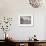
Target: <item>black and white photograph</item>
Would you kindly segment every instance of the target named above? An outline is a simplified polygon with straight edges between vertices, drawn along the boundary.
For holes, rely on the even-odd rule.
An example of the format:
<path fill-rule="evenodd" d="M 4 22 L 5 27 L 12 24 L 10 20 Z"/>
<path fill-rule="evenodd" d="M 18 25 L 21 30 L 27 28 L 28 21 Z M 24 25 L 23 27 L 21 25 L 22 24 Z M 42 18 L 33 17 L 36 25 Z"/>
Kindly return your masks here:
<path fill-rule="evenodd" d="M 33 24 L 33 16 L 25 16 L 27 15 L 23 16 L 20 15 L 19 18 L 19 24 L 22 26 L 32 26 Z"/>
<path fill-rule="evenodd" d="M 20 24 L 31 24 L 31 16 L 20 16 Z"/>

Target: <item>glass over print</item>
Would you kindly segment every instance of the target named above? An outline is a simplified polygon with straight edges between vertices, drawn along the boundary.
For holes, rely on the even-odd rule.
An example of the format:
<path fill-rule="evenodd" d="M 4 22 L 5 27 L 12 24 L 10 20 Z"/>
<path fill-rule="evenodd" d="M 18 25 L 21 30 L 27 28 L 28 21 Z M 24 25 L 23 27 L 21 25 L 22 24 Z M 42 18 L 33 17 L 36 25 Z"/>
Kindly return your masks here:
<path fill-rule="evenodd" d="M 20 24 L 31 24 L 31 16 L 20 16 Z"/>

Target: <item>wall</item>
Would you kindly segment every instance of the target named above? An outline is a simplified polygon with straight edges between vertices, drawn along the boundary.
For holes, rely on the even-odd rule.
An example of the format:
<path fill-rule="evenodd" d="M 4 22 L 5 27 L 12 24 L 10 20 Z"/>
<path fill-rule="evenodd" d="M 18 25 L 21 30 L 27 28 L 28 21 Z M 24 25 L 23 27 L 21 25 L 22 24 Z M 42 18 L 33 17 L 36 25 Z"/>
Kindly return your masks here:
<path fill-rule="evenodd" d="M 15 36 L 17 40 L 26 40 L 30 38 L 28 37 L 32 37 L 35 33 L 36 34 L 38 39 L 41 40 L 46 40 L 45 36 L 46 32 L 45 34 L 46 30 L 45 32 L 46 28 L 44 27 L 46 27 L 45 22 L 46 24 L 45 19 L 46 12 L 45 14 L 46 11 L 46 8 L 43 7 L 42 9 L 42 7 L 38 8 L 34 8 L 29 5 L 28 2 L 29 4 L 28 0 L 0 0 L 0 15 L 1 17 L 0 18 L 4 16 L 8 17 L 12 17 L 13 19 L 12 25 L 10 31 L 8 31 L 14 38 Z M 18 16 L 20 15 L 33 15 L 34 19 L 33 17 L 34 21 L 33 19 L 33 26 L 32 27 L 30 26 L 22 26 L 24 27 L 18 26 Z M 0 31 L 0 36 L 1 34 L 0 39 L 4 39 L 4 37 L 2 37 L 2 32 L 4 35 L 3 31 Z"/>

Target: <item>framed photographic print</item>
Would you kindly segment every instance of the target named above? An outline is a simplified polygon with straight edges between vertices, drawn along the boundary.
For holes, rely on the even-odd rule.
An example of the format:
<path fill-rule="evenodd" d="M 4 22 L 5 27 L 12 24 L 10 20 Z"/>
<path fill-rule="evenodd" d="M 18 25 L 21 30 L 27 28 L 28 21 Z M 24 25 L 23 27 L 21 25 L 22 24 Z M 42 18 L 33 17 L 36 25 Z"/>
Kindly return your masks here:
<path fill-rule="evenodd" d="M 33 26 L 33 16 L 31 15 L 19 15 L 18 19 L 19 17 L 18 21 L 19 19 L 19 25 L 22 26 Z"/>

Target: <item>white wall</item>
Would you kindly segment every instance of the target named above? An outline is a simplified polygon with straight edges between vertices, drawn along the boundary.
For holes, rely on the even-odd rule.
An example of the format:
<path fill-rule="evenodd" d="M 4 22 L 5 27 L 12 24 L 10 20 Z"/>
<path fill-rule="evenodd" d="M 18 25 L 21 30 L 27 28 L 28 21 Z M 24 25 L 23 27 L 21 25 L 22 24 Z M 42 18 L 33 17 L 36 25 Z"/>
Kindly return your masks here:
<path fill-rule="evenodd" d="M 8 17 L 6 16 L 10 17 L 14 17 L 13 18 L 12 26 L 9 32 L 11 34 L 15 37 L 16 37 L 17 40 L 26 40 L 30 37 L 31 37 L 35 34 L 36 34 L 38 39 L 41 40 L 46 40 L 45 36 L 46 32 L 45 34 L 46 27 L 45 29 L 46 25 L 44 24 L 46 24 L 45 19 L 46 12 L 45 14 L 46 10 L 46 8 L 41 8 L 43 7 L 39 8 L 35 8 L 31 7 L 28 3 L 29 3 L 28 0 L 0 0 L 0 15 L 1 17 L 5 16 Z M 33 15 L 34 17 L 34 21 L 33 19 L 34 23 L 32 27 L 30 26 L 25 27 L 27 26 L 20 27 L 22 26 L 18 26 L 18 16 L 21 15 Z M 2 35 L 2 31 L 0 31 L 0 35 Z M 4 37 L 0 36 L 0 40 L 1 39 Z"/>

